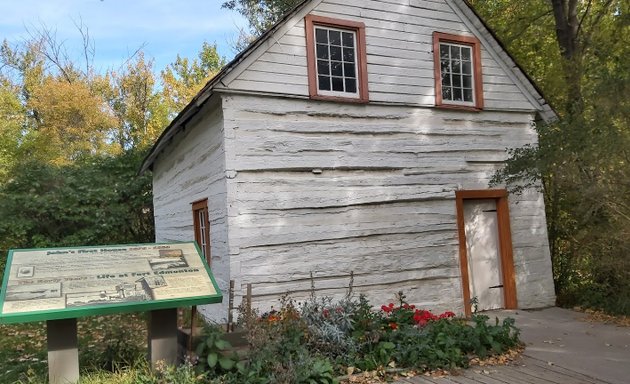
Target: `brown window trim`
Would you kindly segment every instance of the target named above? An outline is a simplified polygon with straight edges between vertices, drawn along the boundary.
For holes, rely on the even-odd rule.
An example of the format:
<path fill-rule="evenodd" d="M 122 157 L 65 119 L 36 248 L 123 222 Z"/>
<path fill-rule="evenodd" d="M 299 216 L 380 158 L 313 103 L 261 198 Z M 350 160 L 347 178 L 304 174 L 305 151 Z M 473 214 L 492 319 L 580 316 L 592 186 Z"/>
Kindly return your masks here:
<path fill-rule="evenodd" d="M 489 189 L 487 190 L 461 190 L 455 191 L 460 263 L 462 278 L 462 287 L 465 313 L 467 317 L 471 317 L 470 298 L 468 263 L 468 255 L 466 243 L 464 216 L 464 200 L 469 199 L 495 199 L 497 207 L 498 230 L 504 289 L 504 305 L 506 309 L 517 309 L 517 298 L 513 257 L 513 251 L 510 224 L 508 197 L 508 192 L 504 189 Z"/>
<path fill-rule="evenodd" d="M 305 19 L 307 59 L 308 69 L 309 95 L 311 99 L 322 100 L 361 103 L 365 103 L 369 102 L 367 74 L 366 42 L 365 33 L 365 24 L 361 22 L 350 21 L 313 15 L 307 15 Z M 357 42 L 356 53 L 358 73 L 358 77 L 359 97 L 327 96 L 318 94 L 315 51 L 315 44 L 314 27 L 315 25 L 350 30 L 356 33 Z"/>
<path fill-rule="evenodd" d="M 433 32 L 433 39 L 434 67 L 435 89 L 435 103 L 437 107 L 449 109 L 472 111 L 480 111 L 484 109 L 483 92 L 483 87 L 481 59 L 481 43 L 476 37 L 457 35 L 438 32 Z M 442 42 L 472 46 L 473 57 L 474 91 L 475 105 L 473 106 L 450 104 L 442 99 L 441 65 L 440 64 L 440 49 L 439 45 Z"/>
<path fill-rule="evenodd" d="M 208 208 L 208 199 L 203 199 L 191 203 L 192 209 L 193 223 L 194 237 L 199 247 L 203 247 L 200 230 L 198 223 L 198 212 L 203 209 L 205 213 L 205 230 L 204 232 L 206 240 L 205 249 L 202 250 L 208 264 L 209 266 L 211 263 L 211 249 L 210 226 Z"/>

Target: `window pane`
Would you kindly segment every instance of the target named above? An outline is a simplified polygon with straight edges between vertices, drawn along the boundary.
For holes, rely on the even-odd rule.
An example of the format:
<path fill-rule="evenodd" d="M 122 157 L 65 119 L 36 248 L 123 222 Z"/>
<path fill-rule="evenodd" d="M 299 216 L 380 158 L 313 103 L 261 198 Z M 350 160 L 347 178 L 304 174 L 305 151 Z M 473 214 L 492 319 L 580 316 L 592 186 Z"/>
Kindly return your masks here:
<path fill-rule="evenodd" d="M 462 44 L 440 43 L 440 64 L 442 87 L 442 99 L 446 101 L 474 103 L 474 84 L 473 71 L 474 71 L 472 59 L 472 47 Z"/>
<path fill-rule="evenodd" d="M 332 74 L 333 76 L 337 76 L 342 77 L 343 75 L 343 67 L 341 62 L 332 62 L 331 64 Z"/>
<path fill-rule="evenodd" d="M 469 102 L 473 102 L 473 93 L 472 89 L 464 89 L 464 101 Z"/>
<path fill-rule="evenodd" d="M 347 63 L 345 64 L 344 65 L 344 74 L 346 77 L 355 78 L 356 76 L 354 63 Z"/>
<path fill-rule="evenodd" d="M 333 77 L 332 80 L 332 90 L 335 91 L 343 92 L 344 90 L 344 83 L 343 78 L 337 77 Z"/>
<path fill-rule="evenodd" d="M 320 59 L 327 59 L 329 58 L 328 51 L 328 47 L 327 45 L 317 44 L 317 58 Z"/>
<path fill-rule="evenodd" d="M 442 96 L 443 100 L 452 100 L 452 88 L 450 87 L 443 87 L 442 90 Z"/>
<path fill-rule="evenodd" d="M 453 88 L 453 100 L 456 101 L 462 101 L 462 90 L 458 88 Z"/>
<path fill-rule="evenodd" d="M 471 62 L 463 62 L 462 65 L 462 73 L 464 74 L 468 74 L 468 75 L 472 74 L 472 66 Z"/>
<path fill-rule="evenodd" d="M 321 90 L 325 91 L 329 91 L 331 90 L 330 81 L 330 77 L 326 76 L 319 76 L 318 79 L 318 89 Z"/>
<path fill-rule="evenodd" d="M 341 47 L 334 46 L 330 46 L 330 56 L 331 60 L 341 61 L 342 57 L 342 51 Z"/>
<path fill-rule="evenodd" d="M 465 60 L 470 61 L 471 59 L 471 48 L 464 47 L 463 46 L 461 50 L 462 54 L 462 59 Z"/>
<path fill-rule="evenodd" d="M 329 32 L 330 42 L 331 45 L 341 45 L 341 32 L 337 31 L 330 30 Z"/>
<path fill-rule="evenodd" d="M 316 51 L 316 69 L 318 77 L 318 90 L 329 92 L 344 92 L 356 94 L 358 90 L 358 74 L 356 45 L 357 33 L 351 30 L 342 30 L 335 28 L 329 28 L 318 25 L 315 29 Z"/>
<path fill-rule="evenodd" d="M 461 73 L 461 62 L 458 60 L 454 60 L 456 61 L 452 61 L 452 72 L 455 73 Z"/>
<path fill-rule="evenodd" d="M 318 70 L 318 74 L 328 75 L 330 74 L 329 61 L 327 60 L 318 60 L 317 63 Z"/>
<path fill-rule="evenodd" d="M 316 35 L 316 42 L 319 43 L 327 44 L 328 42 L 328 31 L 324 29 L 317 28 L 315 29 Z"/>
<path fill-rule="evenodd" d="M 344 32 L 343 35 L 343 46 L 348 47 L 354 47 L 354 33 L 346 32 Z"/>
<path fill-rule="evenodd" d="M 444 73 L 450 73 L 451 71 L 450 65 L 450 61 L 448 60 L 442 60 L 441 63 L 441 72 Z"/>
<path fill-rule="evenodd" d="M 355 79 L 346 79 L 345 82 L 346 88 L 346 92 L 352 93 L 356 93 L 357 90 L 356 81 Z"/>
<path fill-rule="evenodd" d="M 448 60 L 449 58 L 449 46 L 444 44 L 440 44 L 440 58 L 443 60 Z"/>
<path fill-rule="evenodd" d="M 343 51 L 343 60 L 347 62 L 354 62 L 354 57 L 355 57 L 353 48 L 344 48 Z"/>
<path fill-rule="evenodd" d="M 463 76 L 463 87 L 468 88 L 472 88 L 472 76 Z"/>
<path fill-rule="evenodd" d="M 460 60 L 461 56 L 460 52 L 461 50 L 459 46 L 451 46 L 451 59 L 454 60 Z"/>

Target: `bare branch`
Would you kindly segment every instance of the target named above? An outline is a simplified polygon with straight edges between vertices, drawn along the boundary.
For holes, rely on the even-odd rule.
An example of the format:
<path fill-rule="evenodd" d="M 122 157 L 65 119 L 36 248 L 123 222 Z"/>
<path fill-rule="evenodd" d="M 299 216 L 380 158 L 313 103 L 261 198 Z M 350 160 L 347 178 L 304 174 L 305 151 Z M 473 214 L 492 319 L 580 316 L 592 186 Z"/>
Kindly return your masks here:
<path fill-rule="evenodd" d="M 128 56 L 125 60 L 119 67 L 120 71 L 121 70 L 133 60 L 137 55 L 143 51 L 147 44 L 146 42 L 143 42 L 132 54 Z"/>
<path fill-rule="evenodd" d="M 60 42 L 57 41 L 56 30 L 51 30 L 43 23 L 41 23 L 41 27 L 33 32 L 27 28 L 27 31 L 33 40 L 37 41 L 41 44 L 40 51 L 43 56 L 57 69 L 68 83 L 73 83 L 73 78 L 68 70 L 73 67 L 72 65 L 65 47 L 64 41 Z"/>
<path fill-rule="evenodd" d="M 592 6 L 592 0 L 589 0 L 586 8 L 579 23 L 577 33 L 579 34 L 580 33 L 584 22 L 586 18 L 589 13 Z"/>
<path fill-rule="evenodd" d="M 73 19 L 73 23 L 79 32 L 81 36 L 82 40 L 82 52 L 85 62 L 85 76 L 88 77 L 91 73 L 93 68 L 93 64 L 95 55 L 95 47 L 94 40 L 90 38 L 89 29 L 83 22 L 81 17 L 78 22 Z"/>

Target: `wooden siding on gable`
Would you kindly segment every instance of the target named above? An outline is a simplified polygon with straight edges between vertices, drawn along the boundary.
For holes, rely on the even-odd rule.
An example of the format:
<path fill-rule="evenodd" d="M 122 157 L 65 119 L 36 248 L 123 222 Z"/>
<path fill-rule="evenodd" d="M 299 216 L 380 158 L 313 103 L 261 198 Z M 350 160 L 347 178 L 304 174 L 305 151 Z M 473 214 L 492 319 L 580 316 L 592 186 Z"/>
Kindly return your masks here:
<path fill-rule="evenodd" d="M 471 30 L 446 0 L 431 1 L 427 0 L 391 0 L 387 1 L 365 0 L 324 0 L 310 13 L 314 15 L 360 21 L 366 24 L 366 28 L 369 98 L 371 102 L 420 106 L 435 106 L 434 71 L 432 36 L 434 31 L 456 34 L 471 35 Z M 308 82 L 305 41 L 304 20 L 301 19 L 284 34 L 270 37 L 272 44 L 248 67 L 234 79 L 226 83 L 227 90 L 293 95 L 299 97 L 308 97 Z M 537 110 L 498 61 L 482 46 L 482 66 L 485 110 L 532 111 Z"/>
<path fill-rule="evenodd" d="M 531 113 L 483 112 L 469 115 L 454 111 L 397 106 L 351 105 L 272 97 L 224 95 L 224 113 L 228 172 L 232 175 L 228 181 L 229 238 L 232 272 L 238 290 L 248 283 L 254 284 L 254 299 L 263 309 L 289 290 L 297 298 L 309 295 L 311 285 L 310 274 L 314 276 L 316 289 L 320 295 L 342 295 L 353 271 L 355 293 L 368 293 L 375 303 L 392 300 L 393 293 L 403 290 L 411 302 L 435 309 L 462 310 L 455 203 L 455 190 L 486 188 L 493 173 L 507 156 L 506 149 L 536 142 Z M 553 303 L 553 286 L 546 273 L 548 254 L 544 229 L 544 207 L 539 193 L 533 192 L 510 200 L 519 301 L 534 307 Z"/>

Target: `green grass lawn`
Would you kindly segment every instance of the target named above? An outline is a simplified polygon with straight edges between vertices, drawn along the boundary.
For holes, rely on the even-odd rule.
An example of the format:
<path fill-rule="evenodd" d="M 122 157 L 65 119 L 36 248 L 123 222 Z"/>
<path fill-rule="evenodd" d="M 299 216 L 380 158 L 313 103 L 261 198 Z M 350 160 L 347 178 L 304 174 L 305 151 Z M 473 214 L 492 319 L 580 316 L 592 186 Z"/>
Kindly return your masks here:
<path fill-rule="evenodd" d="M 79 354 L 80 366 L 82 375 L 87 372 L 101 372 L 116 366 L 131 364 L 142 359 L 146 355 L 147 341 L 146 321 L 144 314 L 124 314 L 120 315 L 89 317 L 78 320 Z M 33 323 L 5 325 L 0 325 L 0 383 L 6 384 L 13 383 L 46 383 L 47 369 L 46 322 Z"/>

